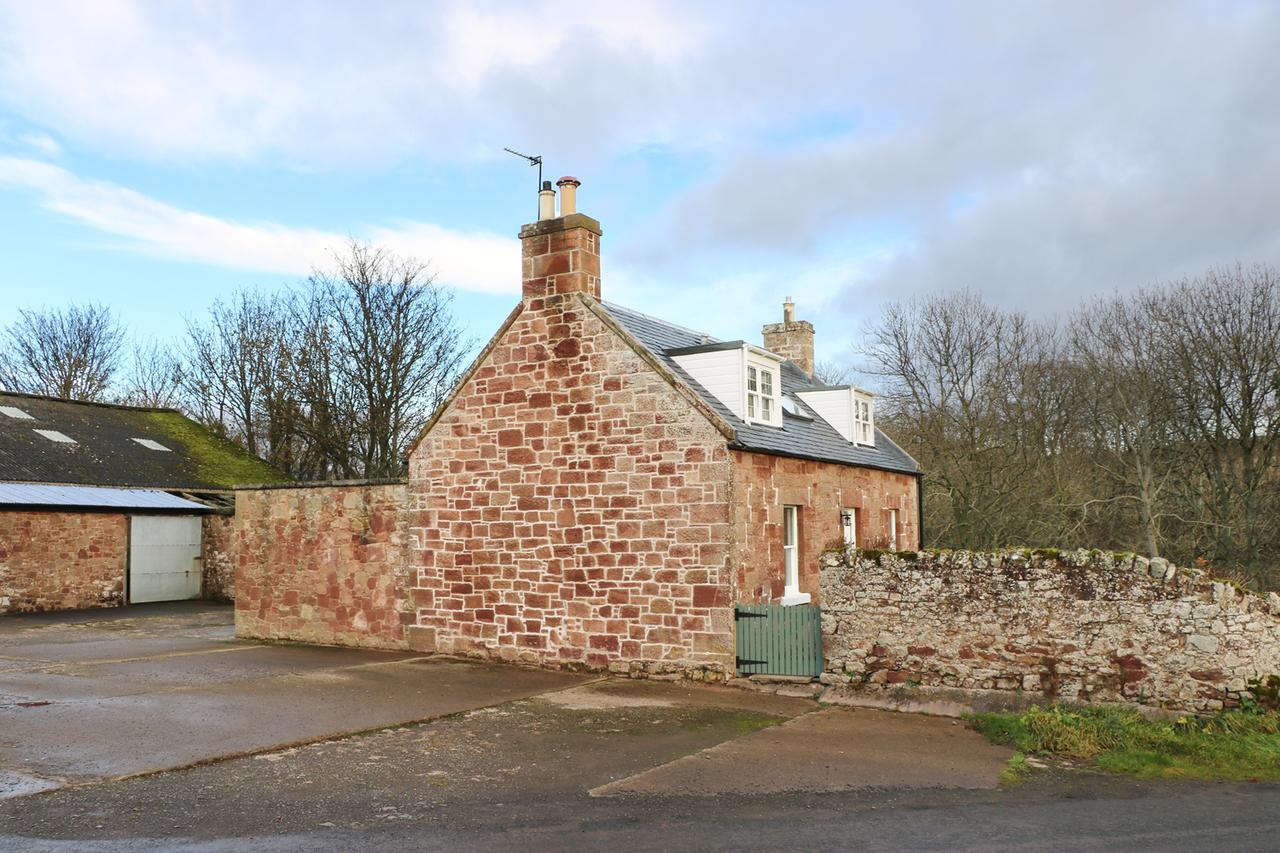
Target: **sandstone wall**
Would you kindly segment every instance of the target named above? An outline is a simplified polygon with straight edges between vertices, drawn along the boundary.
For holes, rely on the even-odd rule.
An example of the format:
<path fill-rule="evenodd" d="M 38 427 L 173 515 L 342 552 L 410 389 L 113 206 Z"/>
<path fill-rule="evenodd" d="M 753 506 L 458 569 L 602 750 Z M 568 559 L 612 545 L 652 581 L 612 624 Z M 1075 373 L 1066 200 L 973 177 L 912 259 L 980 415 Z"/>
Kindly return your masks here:
<path fill-rule="evenodd" d="M 234 516 L 229 513 L 209 513 L 202 518 L 202 597 L 209 600 L 223 602 L 232 602 L 235 598 L 234 580 L 235 566 L 234 545 L 235 541 Z"/>
<path fill-rule="evenodd" d="M 414 625 L 408 631 L 413 648 L 551 665 L 572 665 L 655 674 L 684 672 L 714 677 L 733 666 L 732 600 L 729 549 L 731 463 L 723 436 L 598 314 L 586 295 L 564 294 L 529 299 L 485 354 L 452 403 L 410 456 L 410 482 Z"/>
<path fill-rule="evenodd" d="M 264 487 L 237 491 L 234 529 L 236 632 L 240 637 L 302 641 L 311 643 L 388 648 L 405 648 L 405 488 L 402 483 L 308 485 L 285 488 Z"/>
<path fill-rule="evenodd" d="M 1077 701 L 1132 701 L 1182 710 L 1210 711 L 1235 704 L 1249 679 L 1280 672 L 1280 596 L 1248 594 L 1194 570 L 1179 570 L 1160 559 L 1082 552 L 1010 552 L 992 554 L 951 552 L 898 555 L 832 552 L 822 555 L 823 630 L 828 673 L 824 680 L 866 685 L 914 685 L 1017 690 Z"/>
<path fill-rule="evenodd" d="M 810 594 L 816 604 L 823 600 L 818 574 L 818 557 L 831 543 L 843 541 L 842 508 L 857 509 L 859 543 L 887 543 L 887 508 L 898 510 L 898 536 L 903 548 L 918 546 L 918 507 L 915 476 L 735 450 L 733 508 L 737 601 L 744 603 L 768 603 L 782 596 L 785 581 L 782 506 L 799 505 L 799 589 Z"/>
<path fill-rule="evenodd" d="M 0 511 L 0 613 L 7 613 L 117 606 L 122 604 L 128 549 L 128 518 L 121 514 L 49 511 Z"/>

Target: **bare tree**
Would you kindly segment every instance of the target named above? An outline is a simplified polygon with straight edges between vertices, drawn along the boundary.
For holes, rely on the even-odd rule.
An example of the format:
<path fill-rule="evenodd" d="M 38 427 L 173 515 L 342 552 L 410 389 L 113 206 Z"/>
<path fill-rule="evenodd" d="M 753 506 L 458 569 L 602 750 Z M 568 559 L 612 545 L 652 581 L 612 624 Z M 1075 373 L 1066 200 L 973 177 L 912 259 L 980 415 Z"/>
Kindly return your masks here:
<path fill-rule="evenodd" d="M 133 347 L 131 361 L 126 373 L 122 401 L 130 405 L 165 408 L 175 408 L 181 404 L 184 378 L 184 369 L 180 359 L 168 345 L 156 339 L 151 339 L 145 342 L 136 342 Z"/>
<path fill-rule="evenodd" d="M 1176 412 L 1163 344 L 1164 333 L 1155 323 L 1150 310 L 1150 297 L 1099 299 L 1082 309 L 1074 319 L 1072 337 L 1075 352 L 1089 380 L 1085 387 L 1089 395 L 1093 439 L 1090 460 L 1112 489 L 1093 488 L 1082 506 L 1081 525 L 1100 512 L 1115 513 L 1117 503 L 1128 502 L 1137 507 L 1140 538 L 1131 545 L 1140 545 L 1152 556 L 1161 554 L 1161 530 L 1168 501 L 1167 491 L 1178 464 L 1171 451 L 1173 438 L 1169 428 Z"/>
<path fill-rule="evenodd" d="M 924 462 L 931 528 L 935 539 L 962 547 L 983 547 L 1008 542 L 1043 528 L 1056 529 L 1059 519 L 1055 490 L 1045 488 L 1033 496 L 1027 486 L 1054 461 L 1053 453 L 1063 441 L 1061 386 L 1053 377 L 1060 360 L 1057 337 L 1051 328 L 1032 323 L 1021 315 L 1001 312 L 968 291 L 889 306 L 879 324 L 871 328 L 861 353 L 887 388 L 878 407 L 899 439 Z"/>
<path fill-rule="evenodd" d="M 206 322 L 189 322 L 188 366 L 183 388 L 188 407 L 207 423 L 213 424 L 254 452 L 296 476 L 313 479 L 393 476 L 402 473 L 406 449 L 458 376 L 467 348 L 449 309 L 450 293 L 436 284 L 421 262 L 399 258 L 384 250 L 353 241 L 343 253 L 334 253 L 332 269 L 315 272 L 308 280 L 275 297 L 246 291 L 231 301 L 215 303 Z"/>
<path fill-rule="evenodd" d="M 1178 415 L 1171 423 L 1181 436 L 1180 450 L 1200 477 L 1184 481 L 1184 494 L 1203 509 L 1203 528 L 1212 531 L 1212 550 L 1216 558 L 1242 566 L 1253 578 L 1266 574 L 1280 542 L 1276 519 L 1280 511 L 1277 465 L 1280 460 L 1280 273 L 1274 267 L 1217 267 L 1149 297 L 1152 313 L 1161 326 L 1164 356 L 1173 374 Z"/>
<path fill-rule="evenodd" d="M 90 304 L 84 307 L 73 305 L 61 310 L 21 309 L 17 320 L 5 330 L 0 358 L 0 382 L 10 390 L 48 395 L 77 400 L 100 400 L 107 396 L 118 367 L 125 333 L 108 307 Z"/>
<path fill-rule="evenodd" d="M 185 406 L 204 422 L 219 428 L 227 435 L 243 444 L 250 452 L 287 469 L 291 451 L 293 402 L 290 394 L 292 358 L 295 351 L 286 303 L 279 297 L 246 290 L 226 302 L 215 300 L 206 323 L 188 321 L 187 367 L 184 382 Z"/>
<path fill-rule="evenodd" d="M 339 432 L 351 442 L 349 455 L 331 460 L 341 471 L 377 477 L 398 474 L 403 470 L 404 452 L 458 376 L 467 349 L 450 311 L 451 293 L 438 286 L 423 262 L 398 257 L 384 249 L 353 241 L 342 254 L 334 253 L 332 270 L 316 271 L 310 279 L 309 315 L 314 321 L 309 335 L 322 345 L 304 347 L 303 353 L 330 353 L 319 366 L 342 387 L 328 389 L 337 399 L 326 401 L 346 419 Z M 299 371 L 315 385 L 325 378 L 312 369 Z M 322 422 L 313 418 L 312 426 L 338 426 L 328 417 Z M 320 401 L 314 394 L 306 401 L 313 407 Z M 325 441 L 322 429 L 313 437 Z"/>
<path fill-rule="evenodd" d="M 829 361 L 817 361 L 814 367 L 814 378 L 827 385 L 837 386 L 850 384 L 855 380 L 855 370 L 850 365 Z"/>

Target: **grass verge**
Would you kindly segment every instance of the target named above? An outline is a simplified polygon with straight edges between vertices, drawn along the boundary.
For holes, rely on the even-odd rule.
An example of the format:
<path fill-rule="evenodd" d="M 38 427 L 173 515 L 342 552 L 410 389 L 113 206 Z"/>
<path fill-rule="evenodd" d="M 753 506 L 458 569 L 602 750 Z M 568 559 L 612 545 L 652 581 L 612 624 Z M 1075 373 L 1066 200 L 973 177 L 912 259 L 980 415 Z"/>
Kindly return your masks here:
<path fill-rule="evenodd" d="M 1013 714 L 981 714 L 971 718 L 976 728 L 995 743 L 1012 746 L 1024 754 L 1058 755 L 1092 763 L 1103 769 L 1144 778 L 1175 778 L 1242 781 L 1280 780 L 1280 714 L 1233 711 L 1202 718 L 1189 715 L 1170 720 L 1149 720 L 1136 710 L 1113 708 L 1069 708 L 1054 706 Z"/>

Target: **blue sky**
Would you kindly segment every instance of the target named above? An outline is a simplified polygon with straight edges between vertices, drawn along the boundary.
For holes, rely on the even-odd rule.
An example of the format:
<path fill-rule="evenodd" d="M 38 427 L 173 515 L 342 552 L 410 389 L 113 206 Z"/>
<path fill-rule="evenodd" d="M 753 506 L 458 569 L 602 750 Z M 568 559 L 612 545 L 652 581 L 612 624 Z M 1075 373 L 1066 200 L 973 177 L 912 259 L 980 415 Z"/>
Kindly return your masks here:
<path fill-rule="evenodd" d="M 303 276 L 349 235 L 429 260 L 474 337 L 486 338 L 519 296 L 517 231 L 535 209 L 533 172 L 502 147 L 544 155 L 549 179 L 570 172 L 583 180 L 579 206 L 604 224 L 604 297 L 725 337 L 755 339 L 788 294 L 816 327 L 820 359 L 846 360 L 865 323 L 888 301 L 965 286 L 1032 314 L 1064 313 L 1087 295 L 1127 290 L 1227 262 L 1280 262 L 1280 7 L 1270 3 L 630 3 L 626 4 L 516 3 L 290 3 L 0 2 L 0 323 L 10 323 L 20 307 L 94 301 L 108 304 L 142 337 L 173 338 L 214 299 L 244 287 L 276 287 Z"/>

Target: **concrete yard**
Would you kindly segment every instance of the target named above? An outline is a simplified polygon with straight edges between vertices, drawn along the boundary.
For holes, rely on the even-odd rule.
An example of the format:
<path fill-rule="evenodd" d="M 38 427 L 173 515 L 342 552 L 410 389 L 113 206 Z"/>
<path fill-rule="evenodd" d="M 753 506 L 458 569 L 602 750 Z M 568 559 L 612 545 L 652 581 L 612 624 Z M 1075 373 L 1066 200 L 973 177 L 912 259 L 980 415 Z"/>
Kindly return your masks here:
<path fill-rule="evenodd" d="M 251 643 L 234 640 L 232 608 L 196 603 L 0 618 L 0 794 L 91 781 L 171 768 L 222 757 L 453 713 L 573 685 L 582 679 L 565 673 L 478 665 L 403 653 Z"/>

